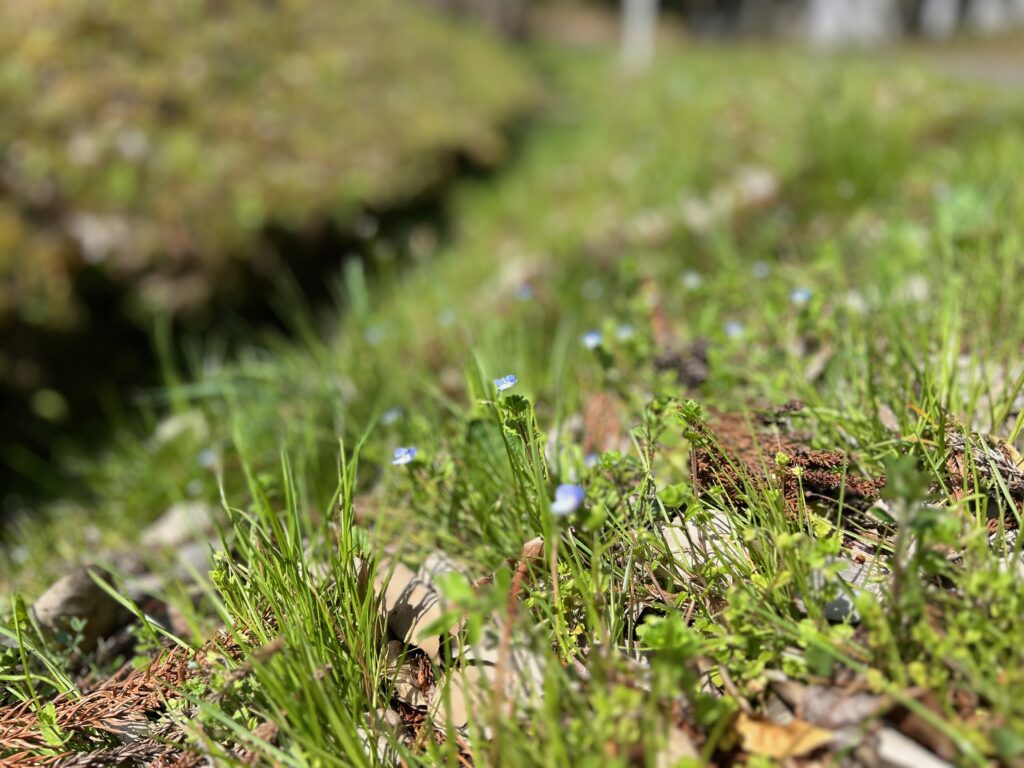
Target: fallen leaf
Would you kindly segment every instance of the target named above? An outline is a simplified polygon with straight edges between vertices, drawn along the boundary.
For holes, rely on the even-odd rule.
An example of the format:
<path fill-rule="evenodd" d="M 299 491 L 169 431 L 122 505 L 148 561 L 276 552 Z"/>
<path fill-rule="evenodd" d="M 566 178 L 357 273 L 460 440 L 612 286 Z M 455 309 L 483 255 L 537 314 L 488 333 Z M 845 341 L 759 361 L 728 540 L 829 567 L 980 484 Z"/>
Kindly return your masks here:
<path fill-rule="evenodd" d="M 425 710 L 430 702 L 421 685 L 420 678 L 420 667 L 415 657 L 406 654 L 405 644 L 400 641 L 390 641 L 387 645 L 387 658 L 388 662 L 387 673 L 394 685 L 394 694 L 399 700 L 416 709 Z"/>
<path fill-rule="evenodd" d="M 751 753 L 780 759 L 804 756 L 823 746 L 832 740 L 833 736 L 831 732 L 818 728 L 803 720 L 795 719 L 784 725 L 761 720 L 740 712 L 735 725 L 736 731 L 741 738 L 743 749 Z"/>

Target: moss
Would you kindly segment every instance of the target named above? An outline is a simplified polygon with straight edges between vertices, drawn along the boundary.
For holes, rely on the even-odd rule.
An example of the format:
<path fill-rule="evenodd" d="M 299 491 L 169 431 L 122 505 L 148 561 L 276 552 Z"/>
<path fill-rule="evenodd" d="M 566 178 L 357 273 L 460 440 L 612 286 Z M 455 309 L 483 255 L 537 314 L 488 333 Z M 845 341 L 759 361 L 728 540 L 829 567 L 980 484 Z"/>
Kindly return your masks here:
<path fill-rule="evenodd" d="M 400 2 L 306 0 L 137 3 L 120 0 L 12 0 L 0 8 L 0 323 L 17 321 L 47 326 L 72 320 L 74 276 L 83 265 L 92 265 L 136 295 L 144 309 L 196 310 L 217 296 L 217 287 L 261 251 L 263 233 L 271 226 L 300 231 L 327 220 L 344 229 L 362 209 L 385 208 L 413 198 L 442 180 L 453 152 L 495 162 L 503 152 L 502 127 L 529 105 L 534 88 L 525 70 L 491 39 Z"/>

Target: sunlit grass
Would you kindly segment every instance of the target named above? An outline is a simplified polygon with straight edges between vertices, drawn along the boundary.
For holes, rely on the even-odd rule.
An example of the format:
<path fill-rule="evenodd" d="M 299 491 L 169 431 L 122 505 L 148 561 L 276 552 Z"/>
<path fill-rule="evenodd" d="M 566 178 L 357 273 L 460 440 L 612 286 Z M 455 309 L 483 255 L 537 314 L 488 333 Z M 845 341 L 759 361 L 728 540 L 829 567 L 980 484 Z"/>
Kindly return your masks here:
<path fill-rule="evenodd" d="M 672 55 L 645 81 L 622 82 L 604 57 L 539 55 L 564 93 L 514 167 L 496 182 L 469 184 L 453 203 L 460 231 L 435 260 L 396 275 L 351 267 L 339 290 L 345 309 L 333 335 L 303 334 L 301 343 L 272 340 L 231 363 L 186 371 L 165 400 L 183 428 L 166 441 L 132 437 L 83 467 L 98 500 L 89 514 L 113 547 L 175 500 L 191 497 L 223 502 L 227 551 L 217 561 L 198 615 L 231 627 L 249 654 L 282 636 L 284 645 L 226 697 L 193 691 L 206 732 L 194 745 L 213 753 L 244 742 L 284 765 L 372 763 L 355 733 L 383 731 L 378 711 L 389 704 L 377 609 L 359 565 L 386 555 L 417 564 L 436 549 L 464 565 L 466 584 L 449 583 L 449 601 L 483 625 L 501 614 L 525 544 L 542 536 L 545 558 L 526 572 L 515 628 L 544 668 L 543 695 L 521 703 L 513 719 L 491 691 L 471 717 L 468 738 L 481 765 L 626 764 L 631 753 L 652 760 L 665 741 L 673 705 L 702 738 L 701 757 L 729 753 L 736 712 L 761 705 L 778 674 L 806 683 L 852 676 L 947 733 L 964 764 L 1013 753 L 1012 733 L 1024 726 L 1020 701 L 1022 608 L 1015 579 L 1021 544 L 1001 528 L 990 543 L 986 518 L 1020 520 L 1008 493 L 954 495 L 946 462 L 948 430 L 1019 437 L 1023 320 L 1013 308 L 1022 270 L 1019 173 L 1024 154 L 1013 97 L 953 85 L 923 73 L 750 50 L 731 55 L 699 51 Z M 718 410 L 752 413 L 798 397 L 806 406 L 791 419 L 808 447 L 848 451 L 853 472 L 888 479 L 877 531 L 856 527 L 852 509 L 805 504 L 788 514 L 778 488 L 746 478 L 739 499 L 715 489 L 697 496 L 689 474 L 690 450 Z M 64 567 L 52 546 L 82 547 L 88 536 L 79 511 L 55 512 L 49 522 L 24 522 L 21 556 L 10 582 L 32 593 Z M 853 597 L 860 625 L 827 620 L 825 607 L 837 587 L 834 557 L 869 540 L 892 572 L 878 599 L 866 593 Z M 715 556 L 685 562 L 671 548 L 664 526 L 691 522 L 703 530 L 727 519 Z M 689 388 L 661 358 L 686 353 L 697 339 L 707 340 L 706 378 Z M 455 732 L 443 744 L 424 739 L 415 751 L 387 736 L 409 764 L 457 764 Z M 552 500 L 562 484 L 583 486 L 586 500 L 568 516 L 552 515 Z M 264 719 L 279 727 L 273 747 L 247 735 Z M 954 703 L 974 695 L 985 718 L 963 718 Z M 397 447 L 416 447 L 412 460 L 394 464 Z M 751 191 L 750 167 L 772 182 Z M 515 386 L 499 393 L 494 381 L 511 373 Z M 768 455 L 763 462 L 785 472 L 785 460 Z M 703 678 L 725 691 L 711 696 Z"/>

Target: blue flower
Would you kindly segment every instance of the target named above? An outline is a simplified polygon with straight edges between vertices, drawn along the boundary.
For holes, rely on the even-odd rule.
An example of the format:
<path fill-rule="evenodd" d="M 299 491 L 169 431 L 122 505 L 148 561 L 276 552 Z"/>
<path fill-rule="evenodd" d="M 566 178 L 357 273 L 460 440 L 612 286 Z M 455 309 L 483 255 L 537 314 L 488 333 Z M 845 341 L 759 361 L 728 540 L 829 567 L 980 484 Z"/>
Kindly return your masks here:
<path fill-rule="evenodd" d="M 796 288 L 790 292 L 790 298 L 793 303 L 797 305 L 803 305 L 810 301 L 812 294 L 810 290 L 806 288 Z"/>
<path fill-rule="evenodd" d="M 197 459 L 199 465 L 206 469 L 211 469 L 215 467 L 217 462 L 217 453 L 211 448 L 206 448 L 199 453 Z"/>
<path fill-rule="evenodd" d="M 415 458 L 417 451 L 416 447 L 399 447 L 394 449 L 392 464 L 396 466 L 408 464 Z"/>
<path fill-rule="evenodd" d="M 515 297 L 520 302 L 528 302 L 534 298 L 534 291 L 532 286 L 528 283 L 522 283 L 517 287 Z"/>
<path fill-rule="evenodd" d="M 383 340 L 385 336 L 384 330 L 380 327 L 376 325 L 372 325 L 365 330 L 364 335 L 365 341 L 371 346 L 378 346 Z"/>
<path fill-rule="evenodd" d="M 592 350 L 598 348 L 602 342 L 602 336 L 600 332 L 596 330 L 590 330 L 581 336 L 581 341 L 585 348 Z"/>
<path fill-rule="evenodd" d="M 727 337 L 731 339 L 736 339 L 741 337 L 745 331 L 743 324 L 734 320 L 730 320 L 725 323 L 724 329 Z"/>
<path fill-rule="evenodd" d="M 557 487 L 551 507 L 551 512 L 556 516 L 561 517 L 569 515 L 578 509 L 582 503 L 585 495 L 582 486 L 573 484 L 562 484 Z"/>
<path fill-rule="evenodd" d="M 499 392 L 507 390 L 513 387 L 518 381 L 517 377 L 513 374 L 508 375 L 495 379 L 493 383 Z"/>

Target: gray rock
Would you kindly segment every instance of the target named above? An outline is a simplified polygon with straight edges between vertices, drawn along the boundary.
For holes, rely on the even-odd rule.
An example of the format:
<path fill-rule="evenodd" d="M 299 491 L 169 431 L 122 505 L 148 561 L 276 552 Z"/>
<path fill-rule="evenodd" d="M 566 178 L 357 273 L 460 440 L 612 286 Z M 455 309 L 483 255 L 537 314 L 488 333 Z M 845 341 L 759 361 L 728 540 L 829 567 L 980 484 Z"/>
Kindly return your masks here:
<path fill-rule="evenodd" d="M 855 608 L 854 601 L 861 594 L 866 592 L 875 595 L 876 599 L 882 595 L 884 572 L 876 560 L 859 564 L 845 558 L 836 558 L 831 562 L 840 562 L 844 566 L 839 575 L 839 591 L 825 603 L 823 608 L 826 619 L 832 622 L 841 622 L 848 621 L 853 624 L 859 623 L 860 617 Z M 822 592 L 828 588 L 824 575 L 817 572 L 812 575 L 812 585 L 816 592 Z"/>
<path fill-rule="evenodd" d="M 79 650 L 86 652 L 94 650 L 100 640 L 110 636 L 132 619 L 131 613 L 99 586 L 89 574 L 94 573 L 109 583 L 111 579 L 109 574 L 93 565 L 77 569 L 58 580 L 37 599 L 30 610 L 43 631 L 59 641 L 72 636 L 71 619 L 85 619 Z"/>
<path fill-rule="evenodd" d="M 215 512 L 212 506 L 203 502 L 192 501 L 175 503 L 164 514 L 145 529 L 140 538 L 140 545 L 145 548 L 178 548 L 187 542 L 207 538 L 212 530 Z"/>
<path fill-rule="evenodd" d="M 667 546 L 666 554 L 671 562 L 667 567 L 658 569 L 658 575 L 662 578 L 667 578 L 685 583 L 688 575 L 694 573 L 707 564 L 718 564 L 727 563 L 734 558 L 743 558 L 744 554 L 736 539 L 736 532 L 730 519 L 723 512 L 713 511 L 709 522 L 701 523 L 690 520 L 681 523 L 678 518 L 670 524 L 661 527 L 661 534 Z"/>

